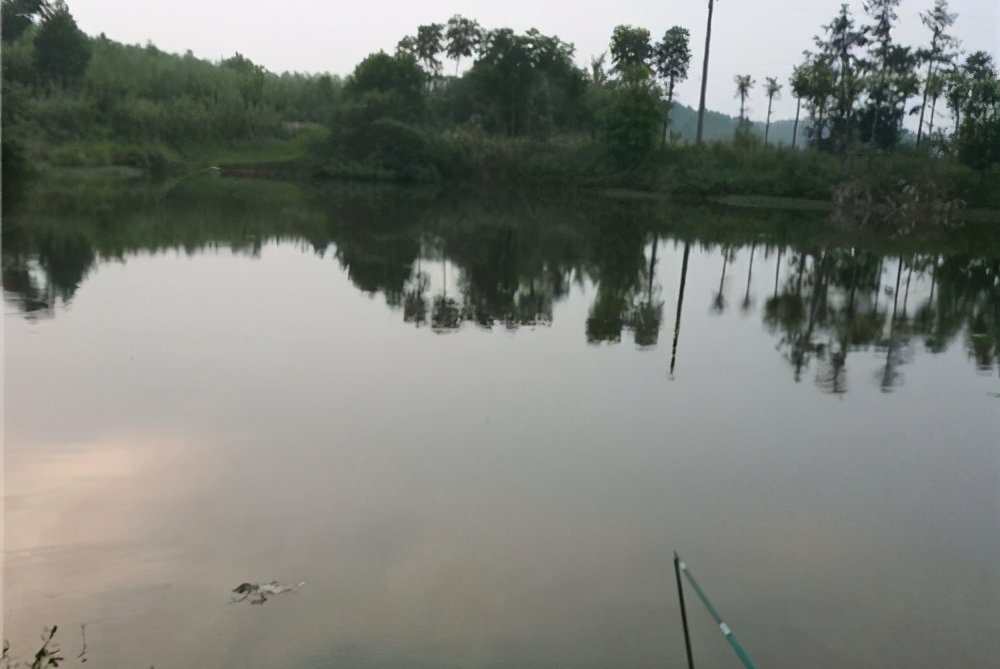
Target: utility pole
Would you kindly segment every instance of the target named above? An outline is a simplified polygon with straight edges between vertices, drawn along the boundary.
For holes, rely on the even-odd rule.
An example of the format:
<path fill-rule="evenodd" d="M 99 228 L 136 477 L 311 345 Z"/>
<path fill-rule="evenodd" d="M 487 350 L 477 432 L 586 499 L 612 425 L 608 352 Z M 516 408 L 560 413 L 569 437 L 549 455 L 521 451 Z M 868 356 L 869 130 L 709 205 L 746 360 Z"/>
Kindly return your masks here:
<path fill-rule="evenodd" d="M 711 36 L 711 30 L 714 4 L 714 0 L 709 0 L 708 7 L 708 15 L 705 48 L 701 86 L 697 128 L 697 144 L 702 144 L 703 138 L 706 90 L 709 60 L 709 55 Z"/>

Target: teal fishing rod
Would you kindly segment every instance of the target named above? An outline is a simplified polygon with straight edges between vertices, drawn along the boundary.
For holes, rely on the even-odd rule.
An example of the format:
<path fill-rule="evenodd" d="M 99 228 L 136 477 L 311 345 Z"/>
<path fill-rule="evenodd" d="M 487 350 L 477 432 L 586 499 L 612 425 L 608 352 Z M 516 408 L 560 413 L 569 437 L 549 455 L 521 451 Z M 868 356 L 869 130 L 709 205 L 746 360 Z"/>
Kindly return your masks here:
<path fill-rule="evenodd" d="M 758 669 L 749 655 L 730 628 L 723 620 L 702 589 L 688 568 L 685 562 L 674 552 L 674 565 L 678 591 L 678 596 L 681 612 L 688 665 L 689 669 L 694 669 L 693 656 L 691 647 L 681 573 L 685 576 L 703 604 L 718 626 L 724 637 L 746 669 Z"/>

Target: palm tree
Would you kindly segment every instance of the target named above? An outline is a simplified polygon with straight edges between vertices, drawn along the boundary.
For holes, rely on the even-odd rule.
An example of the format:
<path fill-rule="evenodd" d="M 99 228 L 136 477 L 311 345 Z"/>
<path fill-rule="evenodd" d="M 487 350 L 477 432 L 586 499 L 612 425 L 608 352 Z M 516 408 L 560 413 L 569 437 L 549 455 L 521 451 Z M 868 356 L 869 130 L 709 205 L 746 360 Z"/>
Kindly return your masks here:
<path fill-rule="evenodd" d="M 768 107 L 765 131 L 765 138 L 764 145 L 767 147 L 769 135 L 769 130 L 773 99 L 776 97 L 780 97 L 780 92 L 783 86 L 778 83 L 776 78 L 768 77 L 766 79 L 765 89 L 768 99 Z"/>
<path fill-rule="evenodd" d="M 445 50 L 448 56 L 456 61 L 455 74 L 457 77 L 461 57 L 471 57 L 481 42 L 482 34 L 480 27 L 477 21 L 455 14 L 448 22 L 445 34 L 446 44 Z"/>
<path fill-rule="evenodd" d="M 756 82 L 752 79 L 751 75 L 736 75 L 734 79 L 737 89 L 735 97 L 740 98 L 740 125 L 742 126 L 746 120 L 746 99 Z"/>
<path fill-rule="evenodd" d="M 443 28 L 441 24 L 433 23 L 419 26 L 414 44 L 416 58 L 423 63 L 430 74 L 435 75 L 439 72 L 441 64 L 437 57 L 442 50 Z"/>
<path fill-rule="evenodd" d="M 705 109 L 707 79 L 708 71 L 711 34 L 711 29 L 714 5 L 714 0 L 709 0 L 705 48 L 701 86 L 699 107 L 697 129 L 696 142 L 701 145 L 703 138 L 704 117 Z"/>
<path fill-rule="evenodd" d="M 795 119 L 793 128 L 792 149 L 796 146 L 801 107 L 803 97 L 807 97 L 810 90 L 810 75 L 808 63 L 793 67 L 793 74 L 789 81 L 793 94 L 796 98 L 797 103 Z"/>

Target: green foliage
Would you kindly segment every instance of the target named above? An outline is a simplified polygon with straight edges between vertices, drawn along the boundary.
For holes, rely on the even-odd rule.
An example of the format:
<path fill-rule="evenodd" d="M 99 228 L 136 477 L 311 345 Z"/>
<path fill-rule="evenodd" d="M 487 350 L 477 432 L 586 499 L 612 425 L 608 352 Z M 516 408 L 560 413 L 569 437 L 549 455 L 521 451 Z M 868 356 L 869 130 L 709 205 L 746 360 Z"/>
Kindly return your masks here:
<path fill-rule="evenodd" d="M 674 26 L 666 31 L 661 41 L 653 47 L 652 56 L 653 67 L 658 77 L 666 84 L 667 101 L 672 101 L 674 87 L 676 83 L 686 80 L 691 57 L 689 42 L 690 35 L 688 30 L 679 26 Z"/>
<path fill-rule="evenodd" d="M 628 25 L 618 25 L 613 30 L 610 47 L 611 58 L 614 69 L 621 74 L 638 66 L 649 68 L 651 59 L 653 55 L 653 49 L 650 43 L 650 33 L 646 29 Z"/>
<path fill-rule="evenodd" d="M 440 71 L 441 64 L 437 57 L 443 51 L 443 28 L 441 24 L 433 23 L 419 26 L 415 40 L 415 54 L 418 60 L 423 63 L 428 72 L 433 75 Z"/>
<path fill-rule="evenodd" d="M 1000 81 L 989 57 L 981 52 L 969 56 L 962 70 L 963 81 L 967 87 L 967 93 L 961 103 L 961 123 L 958 130 L 956 141 L 958 158 L 964 163 L 978 169 L 997 168 L 1000 163 Z"/>
<path fill-rule="evenodd" d="M 62 20 L 57 10 L 37 28 L 30 28 L 15 41 L 3 44 L 3 144 L 11 161 L 4 166 L 4 174 L 11 176 L 16 165 L 95 166 L 109 164 L 124 164 L 160 172 L 187 160 L 214 162 L 212 148 L 238 144 L 244 147 L 264 138 L 279 140 L 297 136 L 302 122 L 327 121 L 339 97 L 339 81 L 328 76 L 273 75 L 239 54 L 217 65 L 195 58 L 190 52 L 182 56 L 165 53 L 151 46 L 121 45 L 102 36 L 87 41 L 77 30 L 91 54 L 84 74 L 73 86 L 52 85 L 36 66 L 41 41 L 51 21 Z"/>
<path fill-rule="evenodd" d="M 394 138 L 404 142 L 402 153 L 413 153 L 415 146 L 423 146 L 415 139 L 420 133 L 407 124 L 422 122 L 425 115 L 425 76 L 414 55 L 401 51 L 393 55 L 380 52 L 367 56 L 357 67 L 344 86 L 345 99 L 335 114 L 332 129 L 333 145 L 351 159 L 368 161 L 390 169 L 402 169 L 409 164 L 386 150 Z"/>
<path fill-rule="evenodd" d="M 385 96 L 385 103 L 375 111 L 378 117 L 390 117 L 408 120 L 418 120 L 423 117 L 425 97 L 425 76 L 412 55 L 403 53 L 390 56 L 383 51 L 367 56 L 356 68 L 354 72 L 345 83 L 344 90 L 348 100 L 375 94 Z"/>
<path fill-rule="evenodd" d="M 34 66 L 43 80 L 57 83 L 64 86 L 76 85 L 81 80 L 91 56 L 87 38 L 78 28 L 75 21 L 65 5 L 58 5 L 55 10 L 40 26 L 34 40 Z"/>
<path fill-rule="evenodd" d="M 964 67 L 948 66 L 952 41 L 945 30 L 954 19 L 943 0 L 926 16 L 933 33 L 931 48 L 917 54 L 893 40 L 898 0 L 868 0 L 864 6 L 872 24 L 858 27 L 845 5 L 816 41 L 817 51 L 794 70 L 790 86 L 811 117 L 804 130 L 815 149 L 836 150 L 843 165 L 813 155 L 760 157 L 759 144 L 787 142 L 792 123 L 771 120 L 771 102 L 782 86 L 772 78 L 767 79 L 767 121 L 753 124 L 745 118 L 754 82 L 750 73 L 736 78 L 740 120 L 707 111 L 704 138 L 731 143 L 722 163 L 722 149 L 711 147 L 701 158 L 681 145 L 695 136 L 695 111 L 673 100 L 674 85 L 687 77 L 690 61 L 689 32 L 672 26 L 654 46 L 646 29 L 620 24 L 611 36 L 611 77 L 605 72 L 604 55 L 594 59 L 589 72 L 575 66 L 573 45 L 532 28 L 522 33 L 503 27 L 484 32 L 476 21 L 456 14 L 445 25 L 429 22 L 401 41 L 394 55 L 379 52 L 364 59 L 344 84 L 329 75 L 274 74 L 240 54 L 216 63 L 139 46 L 82 36 L 62 2 L 3 0 L 3 147 L 7 175 L 45 165 L 84 167 L 124 165 L 166 173 L 183 161 L 218 164 L 245 161 L 256 150 L 262 162 L 300 160 L 331 175 L 414 181 L 582 181 L 592 185 L 658 188 L 702 194 L 743 193 L 829 197 L 829 188 L 858 170 L 860 142 L 900 153 L 887 168 L 909 170 L 926 162 L 899 145 L 907 101 L 918 92 L 917 55 L 932 66 L 922 83 L 931 108 L 942 97 L 956 119 L 950 143 L 939 129 L 934 141 L 935 175 L 954 169 L 955 186 L 984 201 L 991 170 L 997 162 L 997 78 L 987 55 L 972 54 Z M 455 76 L 440 77 L 440 55 L 455 59 Z M 309 147 L 327 127 L 329 141 L 306 160 Z M 955 164 L 954 158 L 984 171 L 979 177 Z M 472 65 L 459 77 L 459 62 L 472 57 Z M 754 171 L 740 177 L 734 167 Z M 667 147 L 668 124 L 674 145 Z"/>
<path fill-rule="evenodd" d="M 563 127 L 578 125 L 581 111 L 579 103 L 583 96 L 585 81 L 583 73 L 574 66 L 572 60 L 573 47 L 554 36 L 547 36 L 533 29 L 522 35 L 505 28 L 491 31 L 487 34 L 479 57 L 467 75 L 470 81 L 467 94 L 474 102 L 470 108 L 477 114 L 484 129 L 511 135 L 536 134 L 544 135 L 553 124 Z"/>
<path fill-rule="evenodd" d="M 836 88 L 837 75 L 826 59 L 807 53 L 807 61 L 794 69 L 791 85 L 796 96 L 804 101 L 811 118 L 811 123 L 808 133 L 814 146 L 822 147 L 829 136 L 829 119 L 828 114 Z"/>
<path fill-rule="evenodd" d="M 741 123 L 746 120 L 746 100 L 750 93 L 756 82 L 750 75 L 735 75 L 734 80 L 736 87 L 736 97 L 740 99 L 740 114 L 739 116 Z"/>
<path fill-rule="evenodd" d="M 447 42 L 445 50 L 448 56 L 456 61 L 456 75 L 461 57 L 471 57 L 480 46 L 482 39 L 482 31 L 477 21 L 456 14 L 448 21 L 445 36 Z"/>
<path fill-rule="evenodd" d="M 626 164 L 633 164 L 647 158 L 655 145 L 656 134 L 661 120 L 661 108 L 659 104 L 659 92 L 647 68 L 640 64 L 621 71 L 619 79 L 611 86 L 604 106 L 597 112 L 604 140 L 617 160 Z"/>
<path fill-rule="evenodd" d="M 0 35 L 4 42 L 13 42 L 26 32 L 35 22 L 49 17 L 55 9 L 47 0 L 1 0 L 0 5 Z M 65 5 L 59 5 L 60 10 L 65 10 Z"/>
<path fill-rule="evenodd" d="M 826 126 L 817 126 L 829 133 L 829 146 L 845 151 L 850 147 L 856 136 L 855 105 L 864 85 L 862 74 L 863 67 L 860 49 L 867 44 L 867 30 L 857 26 L 846 2 L 829 25 L 824 26 L 825 37 L 814 39 L 819 52 L 816 58 L 833 72 L 836 82 L 831 102 L 826 110 Z"/>
<path fill-rule="evenodd" d="M 919 83 L 915 73 L 916 59 L 911 49 L 894 43 L 893 33 L 898 17 L 896 10 L 902 0 L 868 0 L 863 7 L 873 22 L 868 27 L 867 60 L 862 62 L 862 68 L 867 75 L 866 86 L 867 99 L 859 112 L 860 140 L 884 148 L 891 148 L 899 142 L 906 101 L 917 93 Z"/>

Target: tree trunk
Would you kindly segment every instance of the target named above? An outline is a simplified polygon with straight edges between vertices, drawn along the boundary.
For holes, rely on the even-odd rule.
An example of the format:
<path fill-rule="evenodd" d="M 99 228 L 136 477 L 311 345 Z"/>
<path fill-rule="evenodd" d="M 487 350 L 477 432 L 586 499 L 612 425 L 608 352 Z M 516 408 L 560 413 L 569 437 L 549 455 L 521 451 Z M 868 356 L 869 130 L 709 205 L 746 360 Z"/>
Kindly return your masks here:
<path fill-rule="evenodd" d="M 918 131 L 916 142 L 916 146 L 919 147 L 923 138 L 923 134 L 925 114 L 929 92 L 930 81 L 933 74 L 933 62 L 928 67 L 927 81 L 925 83 L 922 99 L 921 109 L 919 118 Z"/>
<path fill-rule="evenodd" d="M 672 101 L 674 85 L 674 80 L 671 76 L 668 87 L 668 91 L 667 108 L 663 126 L 663 130 L 662 145 L 665 146 L 667 141 L 668 131 L 670 120 L 670 113 L 672 109 Z"/>
<path fill-rule="evenodd" d="M 845 124 L 844 133 L 842 140 L 842 148 L 844 153 L 846 153 L 851 143 L 852 125 L 851 121 L 852 111 L 852 102 L 848 98 L 848 81 L 851 74 L 849 60 L 846 54 L 842 59 L 840 112 L 841 117 Z"/>
<path fill-rule="evenodd" d="M 701 144 L 703 140 L 703 135 L 706 91 L 710 48 L 712 19 L 714 6 L 714 0 L 709 0 L 705 48 L 701 86 L 699 107 L 696 140 L 697 144 Z"/>
<path fill-rule="evenodd" d="M 801 96 L 797 100 L 796 116 L 793 127 L 793 131 L 792 148 L 796 148 L 797 135 L 797 131 L 799 123 L 801 103 Z"/>
<path fill-rule="evenodd" d="M 935 95 L 932 97 L 930 114 L 928 124 L 928 137 L 931 137 L 933 130 L 936 105 L 937 95 Z"/>
<path fill-rule="evenodd" d="M 881 100 L 876 96 L 870 132 L 870 142 L 873 146 L 876 145 L 876 138 L 878 123 L 878 118 L 881 107 Z"/>
<path fill-rule="evenodd" d="M 769 95 L 769 100 L 765 131 L 765 140 L 764 144 L 765 148 L 768 144 L 769 136 L 769 130 L 773 100 L 773 96 Z"/>
<path fill-rule="evenodd" d="M 928 66 L 928 73 L 924 88 L 920 114 L 919 119 L 918 132 L 916 142 L 916 146 L 920 146 L 923 134 L 923 131 L 925 112 L 930 83 L 933 75 L 933 62 L 930 62 Z M 936 37 L 935 41 L 932 45 L 932 52 L 936 47 Z"/>

